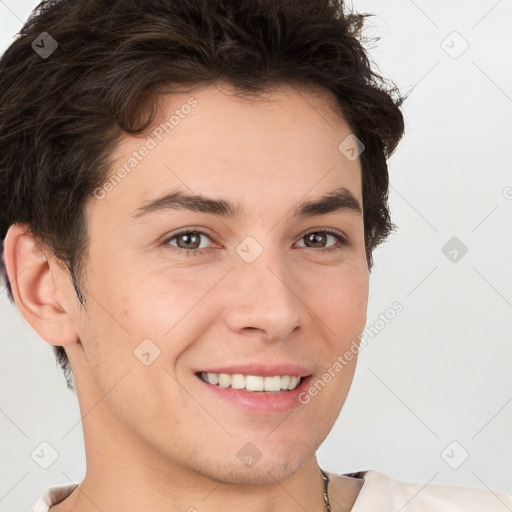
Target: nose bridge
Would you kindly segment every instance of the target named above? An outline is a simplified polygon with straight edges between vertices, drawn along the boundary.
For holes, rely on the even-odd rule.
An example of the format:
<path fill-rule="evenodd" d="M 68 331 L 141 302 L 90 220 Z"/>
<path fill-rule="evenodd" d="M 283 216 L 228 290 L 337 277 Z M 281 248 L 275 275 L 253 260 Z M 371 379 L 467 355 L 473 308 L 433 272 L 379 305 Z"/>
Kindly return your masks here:
<path fill-rule="evenodd" d="M 301 307 L 301 302 L 297 296 L 293 285 L 294 279 L 286 260 L 286 254 L 277 247 L 261 244 L 252 237 L 248 237 L 238 246 L 232 277 L 235 281 L 233 301 L 229 309 L 228 320 L 231 328 L 237 330 L 247 327 L 257 328 L 265 331 L 269 338 L 282 338 L 289 334 L 299 324 Z M 268 236 L 266 241 L 272 237 Z"/>

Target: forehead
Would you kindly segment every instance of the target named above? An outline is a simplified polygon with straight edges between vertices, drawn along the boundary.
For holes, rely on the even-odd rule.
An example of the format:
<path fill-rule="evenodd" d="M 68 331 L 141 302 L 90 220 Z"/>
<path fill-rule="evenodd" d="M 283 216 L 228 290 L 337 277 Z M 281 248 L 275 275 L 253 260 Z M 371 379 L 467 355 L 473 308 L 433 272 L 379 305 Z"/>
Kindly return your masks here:
<path fill-rule="evenodd" d="M 326 132 L 350 130 L 348 123 L 343 117 L 333 95 L 323 88 L 311 86 L 304 88 L 291 84 L 281 84 L 257 93 L 241 91 L 227 83 L 216 83 L 187 92 L 160 96 L 159 111 L 155 124 L 157 129 L 159 121 L 170 121 L 173 113 L 179 114 L 179 119 L 172 120 L 174 136 L 192 135 L 185 130 L 179 129 L 182 121 L 187 120 L 186 125 L 195 130 L 200 131 L 204 138 L 208 132 L 215 138 L 227 133 L 234 138 L 241 138 L 247 135 L 260 138 L 267 142 L 277 134 L 284 140 L 288 132 L 296 138 L 297 132 L 308 133 L 322 131 Z M 187 108 L 187 104 L 191 103 L 193 97 L 193 108 Z M 278 131 L 283 127 L 287 128 L 286 132 Z M 218 143 L 223 143 L 219 138 Z"/>
<path fill-rule="evenodd" d="M 314 189 L 317 184 L 323 194 L 344 185 L 361 202 L 361 172 L 359 159 L 349 160 L 340 149 L 340 145 L 352 134 L 350 126 L 337 112 L 332 96 L 323 91 L 284 86 L 267 91 L 261 96 L 246 96 L 230 86 L 216 84 L 161 96 L 156 120 L 143 137 L 124 134 L 113 156 L 112 172 L 123 175 L 110 188 L 107 199 L 113 202 L 121 200 L 133 204 L 159 196 L 166 190 L 177 187 L 194 193 L 220 197 L 237 195 L 237 202 L 257 203 L 265 195 L 269 204 L 280 197 L 296 201 L 311 190 L 311 197 L 315 197 Z"/>

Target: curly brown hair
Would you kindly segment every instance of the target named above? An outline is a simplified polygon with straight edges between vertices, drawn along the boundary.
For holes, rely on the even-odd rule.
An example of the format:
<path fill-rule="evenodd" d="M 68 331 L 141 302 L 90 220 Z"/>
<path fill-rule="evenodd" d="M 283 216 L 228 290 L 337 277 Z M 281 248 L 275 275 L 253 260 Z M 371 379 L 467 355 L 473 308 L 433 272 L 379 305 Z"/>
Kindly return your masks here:
<path fill-rule="evenodd" d="M 34 237 L 67 267 L 81 305 L 86 306 L 80 287 L 84 259 L 87 254 L 87 228 L 84 216 L 84 205 L 95 189 L 103 183 L 111 170 L 110 158 L 123 133 L 141 134 L 154 122 L 157 101 L 164 85 L 168 92 L 183 84 L 209 84 L 219 80 L 230 82 L 241 93 L 256 96 L 277 85 L 296 84 L 320 88 L 333 94 L 340 113 L 365 147 L 361 157 L 365 244 L 369 269 L 373 267 L 372 252 L 394 228 L 388 208 L 388 161 L 404 132 L 404 120 L 399 108 L 404 100 L 398 90 L 373 70 L 361 41 L 365 15 L 348 12 L 342 0 L 57 0 L 40 2 L 0 60 L 0 231 L 2 244 L 10 224 L 28 224 Z M 53 347 L 70 389 L 75 390 L 69 362 L 63 347 Z M 50 56 L 34 50 L 34 42 L 51 37 L 58 45 Z M 10 300 L 14 300 L 2 257 L 2 273 Z"/>

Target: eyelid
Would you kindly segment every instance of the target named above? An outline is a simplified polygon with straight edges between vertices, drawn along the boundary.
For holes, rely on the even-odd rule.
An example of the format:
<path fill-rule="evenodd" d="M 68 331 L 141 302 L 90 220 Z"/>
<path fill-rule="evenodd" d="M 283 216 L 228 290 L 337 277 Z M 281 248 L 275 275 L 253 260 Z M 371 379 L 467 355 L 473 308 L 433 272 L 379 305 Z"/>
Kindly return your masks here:
<path fill-rule="evenodd" d="M 325 232 L 330 234 L 339 236 L 346 242 L 348 242 L 348 237 L 341 231 L 337 229 L 331 228 L 312 228 L 301 235 L 299 238 L 303 238 L 309 234 L 319 232 Z"/>

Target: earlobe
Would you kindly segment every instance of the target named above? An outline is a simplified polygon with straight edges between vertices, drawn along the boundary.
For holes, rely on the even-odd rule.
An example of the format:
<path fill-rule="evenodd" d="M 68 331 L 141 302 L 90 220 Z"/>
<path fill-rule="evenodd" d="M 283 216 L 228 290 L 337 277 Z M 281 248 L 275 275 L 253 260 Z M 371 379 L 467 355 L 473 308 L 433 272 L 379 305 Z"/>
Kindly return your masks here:
<path fill-rule="evenodd" d="M 56 278 L 55 272 L 56 268 L 51 266 L 40 244 L 33 236 L 26 225 L 17 224 L 10 226 L 4 241 L 4 254 L 7 273 L 11 286 L 16 305 L 25 319 L 43 339 L 51 345 L 62 346 L 77 343 L 79 339 L 71 316 L 57 299 L 59 282 Z"/>

